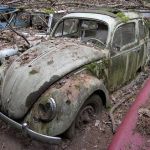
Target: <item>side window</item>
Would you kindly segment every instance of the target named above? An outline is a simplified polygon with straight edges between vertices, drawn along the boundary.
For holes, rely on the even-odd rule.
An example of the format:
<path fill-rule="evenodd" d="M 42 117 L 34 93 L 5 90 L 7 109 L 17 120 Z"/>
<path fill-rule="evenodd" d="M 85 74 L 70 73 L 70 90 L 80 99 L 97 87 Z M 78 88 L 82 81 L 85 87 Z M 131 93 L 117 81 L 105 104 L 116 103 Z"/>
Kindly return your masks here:
<path fill-rule="evenodd" d="M 135 23 L 128 23 L 126 24 L 125 24 L 119 27 L 116 31 L 114 35 L 113 42 L 113 48 L 117 48 L 117 49 L 122 47 L 128 44 L 130 44 L 134 42 L 135 40 Z"/>
<path fill-rule="evenodd" d="M 78 26 L 79 20 L 77 19 L 66 19 L 65 21 L 64 19 L 64 24 L 63 35 L 69 35 L 77 32 L 78 30 Z"/>
<path fill-rule="evenodd" d="M 140 19 L 139 24 L 139 34 L 140 40 L 144 39 L 145 37 L 145 32 L 146 34 L 145 29 L 145 27 L 142 21 Z"/>
<path fill-rule="evenodd" d="M 94 38 L 99 40 L 105 44 L 107 39 L 108 33 L 108 26 L 104 23 L 99 21 L 98 23 L 98 21 L 88 20 L 82 20 L 81 25 L 82 36 L 82 40 L 91 39 L 89 38 Z"/>
<path fill-rule="evenodd" d="M 61 23 L 58 24 L 60 25 L 58 25 L 56 30 L 55 31 L 54 36 L 57 37 L 62 36 L 63 23 L 62 21 Z"/>

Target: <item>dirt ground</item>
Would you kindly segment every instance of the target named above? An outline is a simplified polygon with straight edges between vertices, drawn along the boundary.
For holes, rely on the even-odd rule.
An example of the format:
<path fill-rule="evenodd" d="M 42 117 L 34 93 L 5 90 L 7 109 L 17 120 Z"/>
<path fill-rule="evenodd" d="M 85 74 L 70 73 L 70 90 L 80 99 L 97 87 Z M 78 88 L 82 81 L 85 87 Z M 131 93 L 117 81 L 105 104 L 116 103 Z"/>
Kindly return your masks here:
<path fill-rule="evenodd" d="M 139 119 L 137 125 L 137 131 L 141 133 L 141 134 L 146 136 L 150 138 L 150 100 L 146 105 L 141 108 L 140 108 L 138 113 L 139 115 Z"/>
<path fill-rule="evenodd" d="M 145 143 L 143 147 L 144 150 L 145 150 L 149 149 L 150 145 L 150 99 L 148 99 L 148 102 L 143 106 L 139 109 L 138 114 L 139 115 L 137 124 L 136 129 L 136 131 L 140 133 L 144 138 L 145 139 Z"/>

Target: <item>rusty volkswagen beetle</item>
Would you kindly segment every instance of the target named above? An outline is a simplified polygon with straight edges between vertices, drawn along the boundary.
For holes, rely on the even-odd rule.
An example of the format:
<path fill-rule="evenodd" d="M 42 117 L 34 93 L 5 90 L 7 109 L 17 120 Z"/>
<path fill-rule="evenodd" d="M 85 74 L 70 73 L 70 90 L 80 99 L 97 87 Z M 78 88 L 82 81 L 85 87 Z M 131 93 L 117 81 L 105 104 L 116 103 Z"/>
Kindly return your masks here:
<path fill-rule="evenodd" d="M 74 133 L 74 129 L 92 120 L 94 116 L 98 116 L 103 108 L 109 106 L 110 102 L 108 92 L 115 90 L 130 80 L 134 78 L 137 73 L 142 69 L 148 59 L 148 31 L 141 16 L 134 12 L 130 12 L 126 11 L 122 12 L 112 12 L 96 10 L 72 12 L 64 16 L 55 26 L 49 41 L 34 46 L 17 58 L 5 72 L 1 82 L 0 117 L 2 119 L 36 139 L 47 142 L 56 144 L 60 142 L 61 138 L 55 136 L 65 133 L 70 138 Z"/>

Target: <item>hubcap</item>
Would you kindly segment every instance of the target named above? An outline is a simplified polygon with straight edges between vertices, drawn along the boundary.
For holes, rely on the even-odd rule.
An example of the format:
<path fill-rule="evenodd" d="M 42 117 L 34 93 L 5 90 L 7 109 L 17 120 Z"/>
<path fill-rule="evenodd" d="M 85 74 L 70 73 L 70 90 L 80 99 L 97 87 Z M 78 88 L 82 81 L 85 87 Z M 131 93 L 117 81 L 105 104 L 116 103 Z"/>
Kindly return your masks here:
<path fill-rule="evenodd" d="M 80 128 L 84 125 L 90 122 L 94 119 L 95 113 L 95 111 L 93 107 L 89 105 L 85 107 L 84 107 L 79 114 L 79 116 L 77 118 L 76 123 L 76 127 L 79 128 Z"/>

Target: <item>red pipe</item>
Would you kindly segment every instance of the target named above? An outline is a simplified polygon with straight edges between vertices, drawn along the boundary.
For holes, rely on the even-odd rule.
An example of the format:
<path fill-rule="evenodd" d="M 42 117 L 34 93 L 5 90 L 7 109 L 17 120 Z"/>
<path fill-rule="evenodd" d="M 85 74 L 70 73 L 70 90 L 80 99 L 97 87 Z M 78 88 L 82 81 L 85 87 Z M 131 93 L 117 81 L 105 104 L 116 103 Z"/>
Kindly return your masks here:
<path fill-rule="evenodd" d="M 141 106 L 147 103 L 148 100 L 150 100 L 150 78 L 145 84 L 144 86 L 139 93 L 136 98 L 136 99 L 132 105 L 130 109 L 126 115 L 123 121 L 119 127 L 116 134 L 114 136 L 112 140 L 111 144 L 110 144 L 108 149 L 111 150 L 124 150 L 129 149 L 136 150 L 141 148 L 145 143 L 144 137 L 143 137 L 135 130 L 137 121 L 138 121 L 138 111 Z"/>

